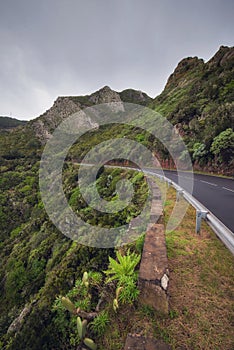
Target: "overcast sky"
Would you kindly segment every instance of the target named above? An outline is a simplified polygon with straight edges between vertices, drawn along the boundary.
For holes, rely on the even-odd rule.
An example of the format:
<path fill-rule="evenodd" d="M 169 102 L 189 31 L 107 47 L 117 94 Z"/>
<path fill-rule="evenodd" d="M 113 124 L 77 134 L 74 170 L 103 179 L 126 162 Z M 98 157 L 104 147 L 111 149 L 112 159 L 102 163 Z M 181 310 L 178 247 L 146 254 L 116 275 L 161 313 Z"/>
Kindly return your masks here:
<path fill-rule="evenodd" d="M 161 92 L 169 76 L 182 58 L 190 56 L 197 56 L 206 60 L 212 57 L 221 45 L 233 46 L 234 32 L 233 18 L 234 8 L 234 1 L 229 0 L 74 0 L 0 0 L 0 115 L 6 115 L 23 119 L 31 119 L 41 114 L 50 107 L 58 96 L 89 94 L 107 85 L 118 92 L 129 87 L 146 92 L 153 98 Z"/>

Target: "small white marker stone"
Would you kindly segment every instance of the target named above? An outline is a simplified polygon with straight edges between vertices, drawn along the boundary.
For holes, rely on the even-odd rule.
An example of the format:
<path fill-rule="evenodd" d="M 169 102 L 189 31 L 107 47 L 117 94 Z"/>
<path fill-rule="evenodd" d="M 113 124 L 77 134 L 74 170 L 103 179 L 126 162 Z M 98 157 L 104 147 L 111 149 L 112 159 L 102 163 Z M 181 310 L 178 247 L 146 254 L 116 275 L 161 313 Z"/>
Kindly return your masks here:
<path fill-rule="evenodd" d="M 165 273 L 161 279 L 161 285 L 164 290 L 167 290 L 169 279 L 167 275 Z"/>

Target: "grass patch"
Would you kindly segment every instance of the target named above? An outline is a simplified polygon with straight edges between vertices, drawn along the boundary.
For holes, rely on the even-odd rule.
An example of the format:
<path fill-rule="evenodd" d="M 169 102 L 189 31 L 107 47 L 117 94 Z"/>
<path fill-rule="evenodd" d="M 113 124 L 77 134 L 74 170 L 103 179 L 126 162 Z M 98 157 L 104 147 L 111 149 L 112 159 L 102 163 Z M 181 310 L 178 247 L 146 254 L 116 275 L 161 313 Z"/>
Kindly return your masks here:
<path fill-rule="evenodd" d="M 230 350 L 234 348 L 233 324 L 234 316 L 233 304 L 234 296 L 234 286 L 232 273 L 234 265 L 234 259 L 232 255 L 203 220 L 200 234 L 195 234 L 195 210 L 189 205 L 187 213 L 177 229 L 166 233 L 166 241 L 168 253 L 170 276 L 170 313 L 168 318 L 161 318 L 157 323 L 158 327 L 166 330 L 168 337 L 168 341 L 171 345 L 173 349 L 215 349 Z M 167 192 L 167 203 L 171 200 L 169 205 L 164 206 L 165 218 L 169 217 L 174 204 L 175 193 L 174 189 L 169 188 Z"/>
<path fill-rule="evenodd" d="M 130 307 L 126 307 L 118 315 L 114 315 L 107 334 L 104 338 L 102 344 L 103 348 L 114 349 L 122 349 L 128 332 L 130 332 L 162 339 L 171 346 L 173 350 L 181 349 L 196 350 L 229 350 L 234 349 L 233 324 L 234 316 L 234 286 L 232 273 L 234 265 L 234 258 L 205 222 L 202 222 L 201 231 L 199 235 L 195 233 L 195 209 L 189 206 L 184 218 L 176 230 L 166 232 L 166 241 L 168 253 L 170 276 L 169 302 L 170 310 L 169 315 L 165 317 L 147 306 L 139 304 Z M 176 195 L 172 187 L 166 189 L 166 195 L 164 199 L 164 210 L 166 222 L 170 216 L 174 206 Z M 159 182 L 159 186 L 165 191 L 165 184 Z"/>

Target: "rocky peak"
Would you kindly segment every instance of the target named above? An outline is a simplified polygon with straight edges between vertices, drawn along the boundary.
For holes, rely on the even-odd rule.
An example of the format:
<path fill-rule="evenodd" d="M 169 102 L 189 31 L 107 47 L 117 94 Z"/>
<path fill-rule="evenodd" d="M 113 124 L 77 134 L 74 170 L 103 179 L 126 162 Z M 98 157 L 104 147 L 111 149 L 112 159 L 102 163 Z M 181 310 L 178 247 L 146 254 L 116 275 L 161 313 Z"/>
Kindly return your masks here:
<path fill-rule="evenodd" d="M 110 87 L 106 86 L 105 86 L 96 92 L 90 95 L 89 99 L 93 104 L 97 104 L 115 102 L 121 102 L 121 99 L 119 94 L 111 89 Z"/>
<path fill-rule="evenodd" d="M 50 138 L 52 133 L 55 129 L 64 119 L 80 110 L 93 105 L 105 103 L 118 102 L 129 102 L 142 104 L 146 104 L 152 99 L 143 92 L 130 89 L 125 90 L 120 93 L 118 93 L 107 86 L 105 86 L 91 95 L 82 96 L 78 96 L 58 97 L 51 108 L 42 115 L 34 120 L 30 122 L 30 126 L 32 126 L 38 138 L 44 143 Z M 92 124 L 91 120 L 81 121 L 81 123 L 88 122 L 86 123 Z M 96 128 L 98 126 L 94 123 Z"/>
<path fill-rule="evenodd" d="M 145 105 L 151 101 L 152 99 L 145 93 L 139 90 L 130 89 L 126 89 L 119 93 L 122 101 L 125 102 L 140 104 Z"/>
<path fill-rule="evenodd" d="M 208 64 L 209 68 L 213 68 L 221 66 L 223 67 L 224 66 L 230 62 L 233 62 L 233 66 L 234 64 L 234 47 L 221 46 L 217 52 L 207 63 L 207 66 Z"/>
<path fill-rule="evenodd" d="M 177 66 L 174 71 L 170 76 L 167 82 L 166 87 L 167 88 L 174 84 L 178 85 L 181 83 L 183 83 L 184 77 L 185 77 L 187 72 L 199 67 L 199 68 L 204 65 L 204 63 L 203 59 L 199 59 L 196 55 L 195 57 L 188 57 L 181 60 Z"/>

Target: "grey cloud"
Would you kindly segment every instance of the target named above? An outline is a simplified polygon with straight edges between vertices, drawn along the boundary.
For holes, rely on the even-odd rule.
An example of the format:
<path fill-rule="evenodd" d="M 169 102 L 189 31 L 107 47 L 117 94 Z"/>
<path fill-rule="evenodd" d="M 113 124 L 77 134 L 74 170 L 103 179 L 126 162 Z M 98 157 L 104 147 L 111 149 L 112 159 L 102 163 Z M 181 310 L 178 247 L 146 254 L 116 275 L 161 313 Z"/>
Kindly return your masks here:
<path fill-rule="evenodd" d="M 58 95 L 77 95 L 90 93 L 105 85 L 109 85 L 117 91 L 130 87 L 142 90 L 154 97 L 161 92 L 169 75 L 182 57 L 195 55 L 207 59 L 211 57 L 221 45 L 233 45 L 233 26 L 232 15 L 234 6 L 232 1 L 207 0 L 202 1 L 168 0 L 161 1 L 155 0 L 122 0 L 118 1 L 110 0 L 20 0 L 8 0 L 0 3 L 0 115 L 13 115 L 22 119 L 35 117 L 49 108 Z"/>

